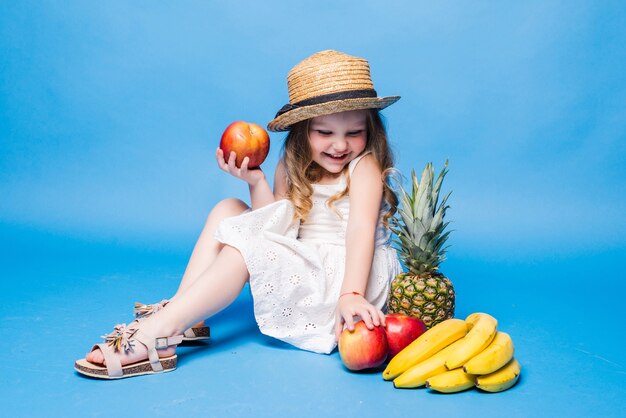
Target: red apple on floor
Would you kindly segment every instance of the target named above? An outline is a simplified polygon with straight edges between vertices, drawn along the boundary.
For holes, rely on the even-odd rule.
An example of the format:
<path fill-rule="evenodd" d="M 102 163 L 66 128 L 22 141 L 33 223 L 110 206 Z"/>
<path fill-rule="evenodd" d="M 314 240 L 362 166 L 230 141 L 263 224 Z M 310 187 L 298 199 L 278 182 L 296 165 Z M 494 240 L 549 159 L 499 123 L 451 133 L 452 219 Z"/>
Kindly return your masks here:
<path fill-rule="evenodd" d="M 356 323 L 353 332 L 345 328 L 340 336 L 338 344 L 340 356 L 346 368 L 354 371 L 372 368 L 379 366 L 385 361 L 388 352 L 388 348 L 385 330 L 382 326 L 376 327 L 370 331 L 362 320 Z"/>
<path fill-rule="evenodd" d="M 386 317 L 386 325 L 385 330 L 388 343 L 389 359 L 393 358 L 398 353 L 426 331 L 426 326 L 423 321 L 418 318 L 402 314 L 388 314 Z"/>
<path fill-rule="evenodd" d="M 268 133 L 259 125 L 242 121 L 237 121 L 230 124 L 226 129 L 222 135 L 219 148 L 223 151 L 225 160 L 228 161 L 231 151 L 236 152 L 236 166 L 240 167 L 243 160 L 246 156 L 250 159 L 248 164 L 248 168 L 258 168 L 268 155 L 270 144 Z"/>

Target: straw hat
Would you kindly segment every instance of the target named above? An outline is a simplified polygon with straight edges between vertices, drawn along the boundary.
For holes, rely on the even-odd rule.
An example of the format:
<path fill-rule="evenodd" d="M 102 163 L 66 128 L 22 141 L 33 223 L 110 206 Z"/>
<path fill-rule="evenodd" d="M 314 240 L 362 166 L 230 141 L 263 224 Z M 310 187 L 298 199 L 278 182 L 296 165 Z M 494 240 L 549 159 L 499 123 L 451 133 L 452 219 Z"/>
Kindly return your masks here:
<path fill-rule="evenodd" d="M 370 75 L 369 63 L 364 59 L 331 50 L 326 50 L 315 54 L 301 62 L 291 69 L 287 76 L 289 99 L 289 103 L 282 107 L 271 122 L 267 126 L 270 131 L 287 131 L 293 124 L 310 118 L 344 111 L 364 109 L 382 109 L 399 100 L 400 96 L 377 97 Z"/>

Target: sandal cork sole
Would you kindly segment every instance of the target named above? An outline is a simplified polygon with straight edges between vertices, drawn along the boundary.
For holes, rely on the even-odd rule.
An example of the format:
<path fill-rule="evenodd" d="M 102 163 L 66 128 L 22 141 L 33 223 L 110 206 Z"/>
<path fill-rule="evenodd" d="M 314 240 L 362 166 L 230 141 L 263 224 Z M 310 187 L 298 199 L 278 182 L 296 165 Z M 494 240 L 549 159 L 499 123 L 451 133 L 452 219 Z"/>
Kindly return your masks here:
<path fill-rule="evenodd" d="M 184 335 L 186 336 L 183 337 L 183 342 L 188 341 L 197 341 L 210 339 L 210 328 L 205 326 L 206 327 L 194 327 L 190 328 L 194 335 L 193 337 Z"/>
<path fill-rule="evenodd" d="M 158 359 L 163 367 L 163 371 L 154 371 L 148 360 L 143 361 L 127 365 L 122 367 L 123 376 L 109 376 L 106 366 L 100 366 L 87 361 L 86 359 L 81 359 L 76 361 L 74 367 L 77 372 L 90 377 L 102 379 L 119 379 L 142 375 L 163 373 L 175 370 L 177 362 L 177 355 L 174 355 Z"/>

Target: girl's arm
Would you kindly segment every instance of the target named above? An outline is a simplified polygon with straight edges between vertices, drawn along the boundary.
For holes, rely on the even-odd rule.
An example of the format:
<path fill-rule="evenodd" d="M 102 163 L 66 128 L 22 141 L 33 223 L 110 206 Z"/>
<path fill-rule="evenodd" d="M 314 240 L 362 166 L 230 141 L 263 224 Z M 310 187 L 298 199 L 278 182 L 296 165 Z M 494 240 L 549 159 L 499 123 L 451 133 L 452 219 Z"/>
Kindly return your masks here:
<path fill-rule="evenodd" d="M 249 158 L 245 156 L 240 168 L 235 166 L 236 153 L 232 151 L 227 162 L 222 151 L 219 147 L 216 152 L 216 157 L 219 167 L 224 171 L 247 182 L 249 186 L 252 210 L 265 206 L 275 201 L 274 195 L 264 174 L 260 168 L 256 169 L 248 169 Z"/>
<path fill-rule="evenodd" d="M 346 239 L 346 264 L 344 277 L 337 308 L 337 316 L 336 335 L 338 339 L 345 322 L 348 329 L 354 329 L 354 316 L 359 315 L 371 330 L 373 326 L 384 325 L 385 318 L 383 313 L 364 298 L 370 273 L 375 247 L 375 236 L 383 194 L 383 187 L 381 179 L 381 171 L 376 161 L 371 155 L 367 155 L 359 161 L 350 179 L 350 208 Z M 351 292 L 360 293 L 356 295 Z"/>

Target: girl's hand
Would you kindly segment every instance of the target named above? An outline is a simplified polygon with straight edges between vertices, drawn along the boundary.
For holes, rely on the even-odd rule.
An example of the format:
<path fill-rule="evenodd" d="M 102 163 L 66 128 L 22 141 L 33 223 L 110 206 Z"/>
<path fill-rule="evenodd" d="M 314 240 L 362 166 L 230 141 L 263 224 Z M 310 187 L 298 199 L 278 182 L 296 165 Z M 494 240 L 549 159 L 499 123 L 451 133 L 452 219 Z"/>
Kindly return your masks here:
<path fill-rule="evenodd" d="M 335 335 L 338 342 L 340 335 L 343 330 L 344 326 L 350 331 L 354 330 L 354 317 L 359 316 L 365 323 L 368 329 L 372 329 L 376 326 L 385 326 L 385 316 L 383 312 L 371 304 L 362 296 L 358 294 L 348 294 L 340 297 L 336 311 L 336 320 Z"/>
<path fill-rule="evenodd" d="M 245 157 L 242 162 L 241 167 L 236 167 L 235 163 L 236 157 L 236 153 L 232 150 L 227 162 L 223 152 L 218 146 L 216 153 L 216 157 L 218 165 L 222 170 L 238 178 L 243 180 L 253 187 L 255 185 L 260 181 L 266 177 L 260 168 L 254 169 L 248 169 L 249 158 Z"/>

